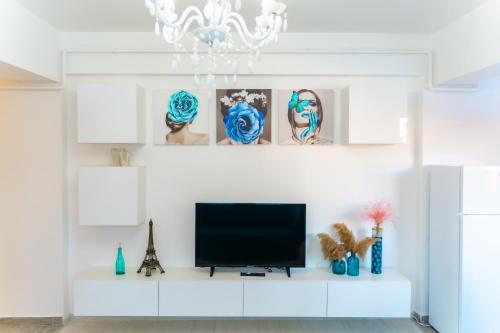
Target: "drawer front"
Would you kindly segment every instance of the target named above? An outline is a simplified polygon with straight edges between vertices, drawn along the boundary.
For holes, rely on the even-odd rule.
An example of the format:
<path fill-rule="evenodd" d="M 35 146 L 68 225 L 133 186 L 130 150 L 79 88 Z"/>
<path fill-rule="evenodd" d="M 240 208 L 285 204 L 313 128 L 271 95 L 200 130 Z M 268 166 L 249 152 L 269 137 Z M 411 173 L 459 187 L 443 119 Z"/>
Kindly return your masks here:
<path fill-rule="evenodd" d="M 74 286 L 74 316 L 158 316 L 158 281 L 98 281 L 76 280 Z"/>
<path fill-rule="evenodd" d="M 244 300 L 244 315 L 248 317 L 326 317 L 327 285 L 326 281 L 258 281 L 248 280 L 244 282 L 245 295 Z"/>
<path fill-rule="evenodd" d="M 367 317 L 378 318 L 406 318 L 410 317 L 411 311 L 411 284 L 407 282 L 360 281 L 333 281 L 328 283 L 328 317 L 353 318 L 363 318 Z"/>
<path fill-rule="evenodd" d="M 160 281 L 159 286 L 159 316 L 216 317 L 241 317 L 243 314 L 243 281 Z"/>
<path fill-rule="evenodd" d="M 500 167 L 464 167 L 463 172 L 463 214 L 500 214 Z"/>

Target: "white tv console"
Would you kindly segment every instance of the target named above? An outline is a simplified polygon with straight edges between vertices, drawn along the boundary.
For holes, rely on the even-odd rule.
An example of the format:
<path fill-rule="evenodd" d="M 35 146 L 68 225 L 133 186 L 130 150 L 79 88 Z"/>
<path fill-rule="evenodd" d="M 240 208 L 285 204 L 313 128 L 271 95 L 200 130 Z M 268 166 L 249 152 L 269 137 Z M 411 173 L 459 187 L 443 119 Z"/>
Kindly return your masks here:
<path fill-rule="evenodd" d="M 238 272 L 217 271 L 211 279 L 207 269 L 184 268 L 167 268 L 165 274 L 154 273 L 149 279 L 142 274 L 137 274 L 135 268 L 127 268 L 127 275 L 115 276 L 113 268 L 93 268 L 79 274 L 74 281 L 74 307 L 73 311 L 75 316 L 151 316 L 174 317 L 340 317 L 379 317 L 402 318 L 411 316 L 411 282 L 395 269 L 384 269 L 383 275 L 378 276 L 362 269 L 359 277 L 338 276 L 325 269 L 293 269 L 291 279 L 283 272 L 266 273 L 266 277 L 241 277 Z"/>

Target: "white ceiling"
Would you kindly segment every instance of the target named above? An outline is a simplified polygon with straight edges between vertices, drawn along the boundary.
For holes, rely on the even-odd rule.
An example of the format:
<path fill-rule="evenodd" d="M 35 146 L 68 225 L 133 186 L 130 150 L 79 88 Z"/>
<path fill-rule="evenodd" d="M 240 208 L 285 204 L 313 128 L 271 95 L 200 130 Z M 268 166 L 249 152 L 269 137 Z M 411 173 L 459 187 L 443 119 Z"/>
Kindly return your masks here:
<path fill-rule="evenodd" d="M 427 34 L 432 33 L 475 8 L 487 0 L 281 0 L 288 5 L 290 32 L 367 32 L 390 33 L 410 33 Z M 16 0 L 28 9 L 61 31 L 151 31 L 153 27 L 152 20 L 145 8 L 143 0 Z M 256 0 L 243 0 L 242 10 L 249 19 L 257 14 L 260 1 Z M 207 0 L 177 0 L 177 9 L 182 9 L 193 3 L 202 6 Z"/>

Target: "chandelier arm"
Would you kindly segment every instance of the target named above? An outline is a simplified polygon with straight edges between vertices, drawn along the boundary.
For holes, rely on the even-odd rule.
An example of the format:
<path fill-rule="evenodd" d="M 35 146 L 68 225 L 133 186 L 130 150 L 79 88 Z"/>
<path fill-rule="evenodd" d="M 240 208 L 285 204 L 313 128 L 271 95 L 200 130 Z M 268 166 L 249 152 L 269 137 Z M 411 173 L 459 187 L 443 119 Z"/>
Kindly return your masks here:
<path fill-rule="evenodd" d="M 178 37 L 174 40 L 174 44 L 177 44 L 184 36 L 187 32 L 189 28 L 194 21 L 198 21 L 199 26 L 200 25 L 204 24 L 203 23 L 197 15 L 192 15 L 194 16 L 189 17 L 184 25 L 182 30 L 181 31 L 178 35 Z"/>
<path fill-rule="evenodd" d="M 273 26 L 269 28 L 266 34 L 267 35 L 265 35 L 261 37 L 257 37 L 256 34 L 253 34 L 249 31 L 244 19 L 243 20 L 242 16 L 234 12 L 231 12 L 228 16 L 228 23 L 230 19 L 234 19 L 235 21 L 239 23 L 239 28 L 240 26 L 241 30 L 239 30 L 240 35 L 243 39 L 243 34 L 245 34 L 247 38 L 257 42 L 261 46 L 262 46 L 275 30 L 276 22 L 276 14 L 273 14 Z M 237 26 L 237 24 L 233 23 L 233 25 Z"/>
<path fill-rule="evenodd" d="M 157 16 L 159 20 L 162 24 L 167 26 L 171 28 L 176 28 L 184 23 L 188 17 L 192 17 L 193 16 L 189 16 L 193 11 L 194 15 L 198 17 L 198 21 L 200 25 L 204 25 L 204 17 L 202 13 L 198 8 L 194 6 L 190 6 L 184 10 L 181 16 L 177 21 L 173 22 L 168 21 L 164 14 L 160 11 L 159 11 L 158 7 L 155 7 L 157 11 Z M 158 2 L 159 1 L 155 1 L 155 6 Z"/>
<path fill-rule="evenodd" d="M 226 20 L 227 24 L 231 24 L 235 27 L 238 32 L 240 36 L 240 37 L 245 45 L 250 48 L 253 48 L 253 44 L 252 43 L 248 41 L 247 37 L 243 31 L 241 26 L 238 21 L 235 20 L 231 18 L 229 18 Z M 251 34 L 249 37 L 253 37 Z"/>

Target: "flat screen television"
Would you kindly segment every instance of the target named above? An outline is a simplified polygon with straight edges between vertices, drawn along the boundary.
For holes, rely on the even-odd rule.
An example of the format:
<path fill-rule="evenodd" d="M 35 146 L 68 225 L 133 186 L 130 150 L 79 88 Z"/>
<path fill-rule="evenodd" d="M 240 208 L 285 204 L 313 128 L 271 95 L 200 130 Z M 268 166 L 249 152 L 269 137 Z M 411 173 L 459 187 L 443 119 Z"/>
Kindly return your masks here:
<path fill-rule="evenodd" d="M 242 267 L 246 266 L 269 267 L 286 267 L 289 273 L 289 267 L 305 267 L 306 204 L 270 204 L 226 203 L 196 203 L 195 267 Z"/>

